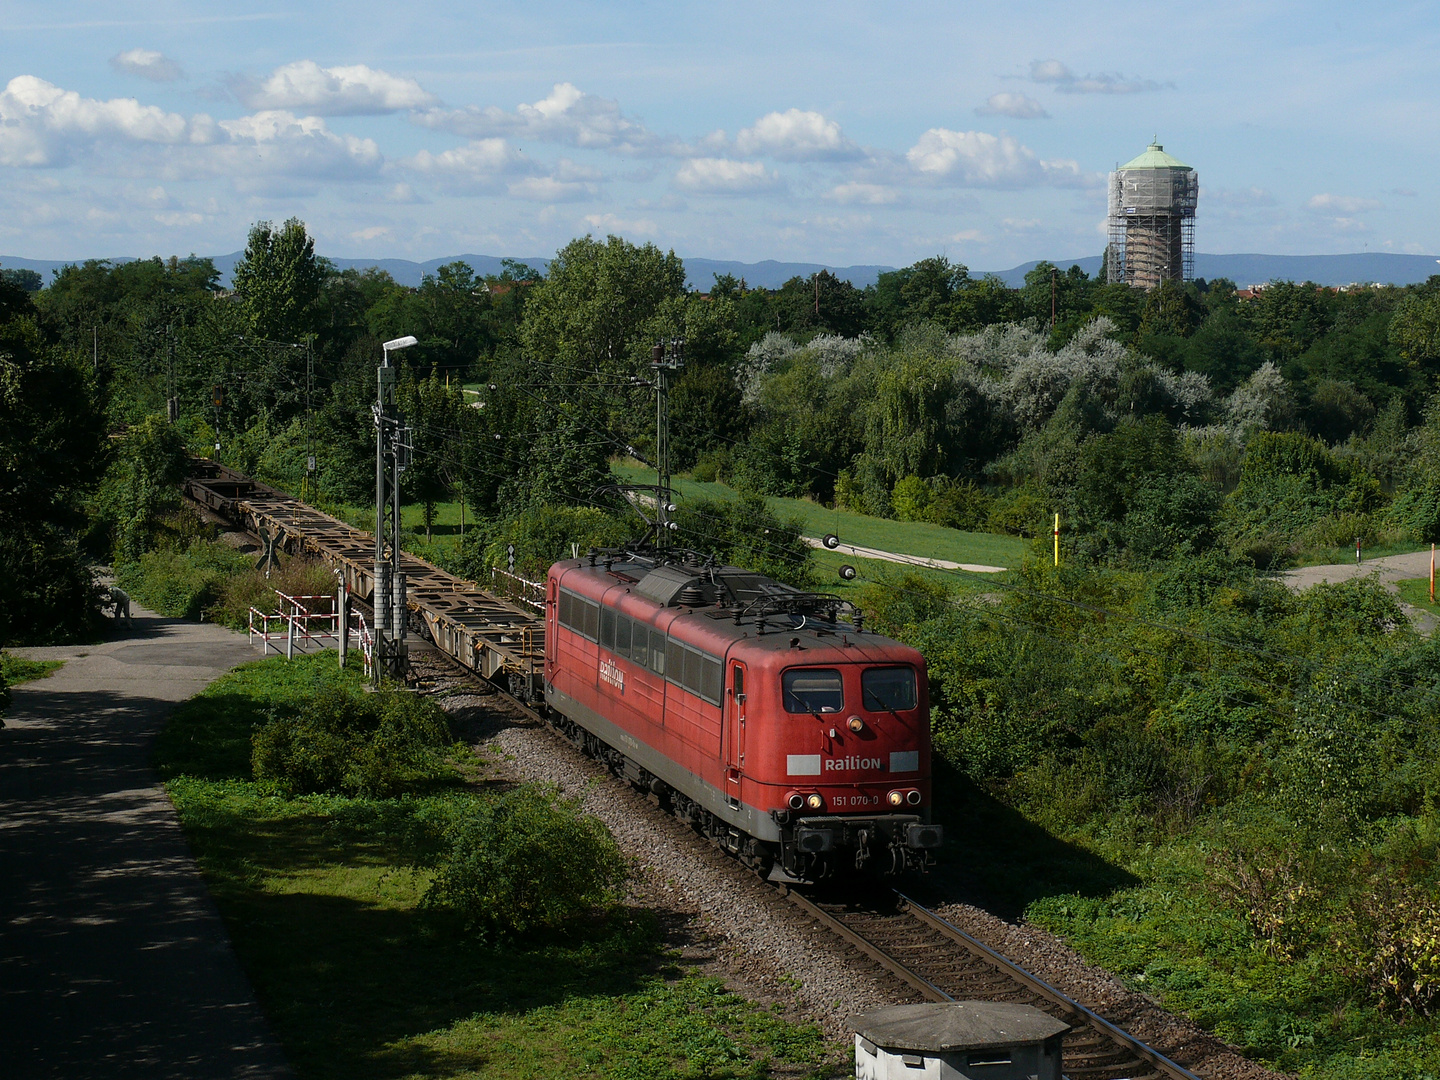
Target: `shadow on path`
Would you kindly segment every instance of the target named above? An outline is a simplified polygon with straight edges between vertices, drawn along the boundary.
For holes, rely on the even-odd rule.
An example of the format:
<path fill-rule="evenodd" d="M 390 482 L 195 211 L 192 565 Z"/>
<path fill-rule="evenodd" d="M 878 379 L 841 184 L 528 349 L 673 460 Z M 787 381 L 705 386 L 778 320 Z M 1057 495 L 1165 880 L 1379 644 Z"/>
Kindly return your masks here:
<path fill-rule="evenodd" d="M 15 687 L 0 739 L 0 1060 L 5 1078 L 56 1077 L 286 1077 L 290 1075 L 188 850 L 174 813 L 149 764 L 153 742 L 172 704 L 192 696 L 229 667 L 256 657 L 242 636 L 219 627 L 159 618 L 136 607 L 136 623 L 119 637 L 101 644 L 15 650 L 30 659 L 63 659 L 66 665 L 49 678 Z"/>

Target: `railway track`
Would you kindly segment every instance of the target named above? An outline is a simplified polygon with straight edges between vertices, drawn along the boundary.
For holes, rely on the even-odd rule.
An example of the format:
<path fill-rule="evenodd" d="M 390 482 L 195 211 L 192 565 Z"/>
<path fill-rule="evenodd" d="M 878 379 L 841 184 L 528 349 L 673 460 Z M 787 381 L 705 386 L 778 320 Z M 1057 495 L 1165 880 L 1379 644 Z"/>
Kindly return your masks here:
<path fill-rule="evenodd" d="M 785 889 L 788 899 L 820 925 L 928 1001 L 979 1000 L 1031 1005 L 1071 1025 L 1072 1030 L 1064 1039 L 1064 1075 L 1074 1080 L 1199 1080 L 1192 1073 L 895 889 L 871 902 L 852 899 L 842 902 L 816 901 L 792 889 Z"/>
<path fill-rule="evenodd" d="M 781 883 L 778 889 L 812 920 L 835 935 L 856 953 L 859 962 L 877 965 L 925 1001 L 986 1000 L 1030 1004 L 1073 1026 L 1065 1040 L 1066 1075 L 1072 1080 L 1199 1080 L 1196 1076 L 897 891 L 877 903 L 815 901 Z M 405 555 L 412 621 L 425 640 L 412 646 L 412 665 L 430 669 L 433 684 L 434 664 L 461 671 L 467 679 L 481 680 L 558 738 L 564 738 L 529 704 L 509 691 L 532 686 L 543 654 L 543 627 L 518 603 L 492 595 L 413 556 Z M 196 504 L 258 537 L 268 536 L 287 552 L 318 555 L 342 573 L 358 605 L 366 606 L 372 584 L 370 536 L 297 500 L 213 462 L 198 462 L 184 492 Z"/>

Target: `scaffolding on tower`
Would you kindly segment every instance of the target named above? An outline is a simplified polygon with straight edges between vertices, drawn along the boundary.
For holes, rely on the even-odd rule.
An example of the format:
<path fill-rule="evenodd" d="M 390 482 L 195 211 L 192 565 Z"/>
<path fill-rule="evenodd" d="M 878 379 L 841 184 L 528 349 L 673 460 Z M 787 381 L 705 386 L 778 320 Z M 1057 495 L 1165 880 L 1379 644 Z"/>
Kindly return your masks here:
<path fill-rule="evenodd" d="M 1167 280 L 1188 281 L 1194 278 L 1194 225 L 1198 200 L 1198 173 L 1164 151 L 1163 146 L 1152 142 L 1146 152 L 1112 172 L 1109 180 L 1107 282 L 1122 283 L 1149 290 Z"/>

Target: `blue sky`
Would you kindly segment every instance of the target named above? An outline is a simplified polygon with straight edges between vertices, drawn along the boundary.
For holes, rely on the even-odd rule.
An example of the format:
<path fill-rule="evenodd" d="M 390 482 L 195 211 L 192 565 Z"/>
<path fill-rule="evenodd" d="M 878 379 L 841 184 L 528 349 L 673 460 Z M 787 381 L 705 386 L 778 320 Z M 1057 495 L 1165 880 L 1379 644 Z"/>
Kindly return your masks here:
<path fill-rule="evenodd" d="M 1440 251 L 1436 195 L 1440 5 L 1261 2 L 1187 5 L 1035 2 L 620 3 L 516 2 L 247 5 L 7 0 L 0 16 L 0 252 L 34 259 L 227 252 L 240 248 L 252 221 L 300 216 L 330 256 L 430 258 L 459 252 L 546 256 L 577 234 L 613 232 L 695 257 L 904 265 L 937 252 L 982 271 L 1034 259 L 1097 255 L 1104 245 L 1105 172 L 1143 150 L 1153 135 L 1201 175 L 1197 249 L 1210 252 Z"/>

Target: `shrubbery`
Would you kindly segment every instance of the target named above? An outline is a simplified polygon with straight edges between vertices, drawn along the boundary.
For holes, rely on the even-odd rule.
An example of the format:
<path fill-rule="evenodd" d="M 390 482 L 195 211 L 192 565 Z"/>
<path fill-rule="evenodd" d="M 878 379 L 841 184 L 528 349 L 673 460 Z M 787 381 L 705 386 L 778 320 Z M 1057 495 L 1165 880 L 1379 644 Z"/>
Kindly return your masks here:
<path fill-rule="evenodd" d="M 526 784 L 492 800 L 476 800 L 453 810 L 444 835 L 446 849 L 425 898 L 425 905 L 451 913 L 469 932 L 488 938 L 552 928 L 614 899 L 627 871 L 615 841 L 601 821 L 582 813 L 577 799 L 560 797 L 553 789 Z"/>
<path fill-rule="evenodd" d="M 381 799 L 430 787 L 454 774 L 443 753 L 452 740 L 444 715 L 431 700 L 398 690 L 366 694 L 335 688 L 323 692 L 293 710 L 273 717 L 252 736 L 252 765 L 255 778 L 288 796 L 316 793 L 340 793 Z"/>
<path fill-rule="evenodd" d="M 117 582 L 140 604 L 167 617 L 197 620 L 218 602 L 229 577 L 252 565 L 249 559 L 230 549 L 201 541 L 184 550 L 166 549 L 143 552 L 137 559 L 119 564 L 115 569 Z"/>

